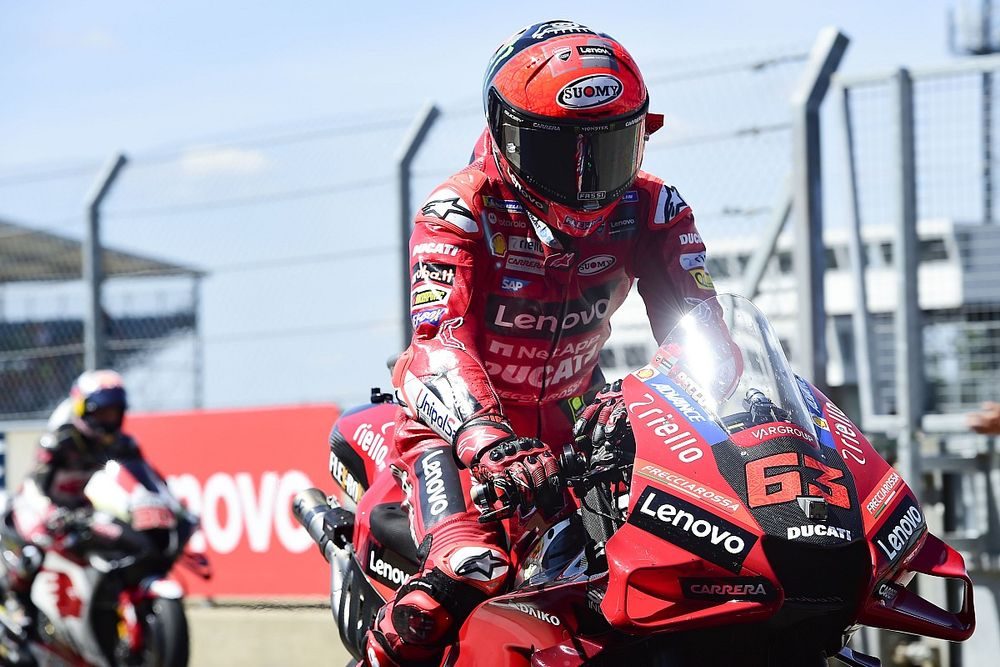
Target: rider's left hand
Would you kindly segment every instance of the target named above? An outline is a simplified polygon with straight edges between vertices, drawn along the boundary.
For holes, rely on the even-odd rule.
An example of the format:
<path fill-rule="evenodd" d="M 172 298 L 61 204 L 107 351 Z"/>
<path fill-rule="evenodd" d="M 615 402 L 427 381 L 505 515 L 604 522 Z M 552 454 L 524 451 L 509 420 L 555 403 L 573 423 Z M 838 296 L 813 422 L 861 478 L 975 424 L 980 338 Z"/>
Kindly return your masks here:
<path fill-rule="evenodd" d="M 631 430 L 628 422 L 625 402 L 622 390 L 622 380 L 618 380 L 611 384 L 606 384 L 596 395 L 594 401 L 585 407 L 574 426 L 574 436 L 577 443 L 584 447 L 592 449 L 592 461 L 596 463 L 603 459 L 613 457 L 631 437 Z M 599 461 L 593 461 L 594 456 Z"/>

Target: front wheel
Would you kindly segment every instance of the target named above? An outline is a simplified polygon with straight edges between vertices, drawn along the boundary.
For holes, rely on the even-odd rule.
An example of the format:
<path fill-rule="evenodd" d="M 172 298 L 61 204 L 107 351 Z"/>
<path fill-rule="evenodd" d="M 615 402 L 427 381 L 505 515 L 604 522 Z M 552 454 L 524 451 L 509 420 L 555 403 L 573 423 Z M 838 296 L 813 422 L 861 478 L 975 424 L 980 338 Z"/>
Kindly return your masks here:
<path fill-rule="evenodd" d="M 144 667 L 187 667 L 189 659 L 189 631 L 182 600 L 155 598 L 147 608 L 144 615 L 144 647 L 141 664 Z"/>

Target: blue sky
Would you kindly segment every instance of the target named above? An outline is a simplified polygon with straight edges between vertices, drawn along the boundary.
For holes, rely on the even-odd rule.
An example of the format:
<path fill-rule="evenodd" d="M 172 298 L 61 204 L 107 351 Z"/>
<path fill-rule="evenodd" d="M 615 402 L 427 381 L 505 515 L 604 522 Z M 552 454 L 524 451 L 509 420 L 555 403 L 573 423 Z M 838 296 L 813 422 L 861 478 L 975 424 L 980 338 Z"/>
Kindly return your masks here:
<path fill-rule="evenodd" d="M 826 2 L 764 1 L 619 3 L 550 1 L 542 13 L 537 2 L 473 3 L 344 3 L 340 2 L 0 3 L 0 191 L 0 216 L 77 233 L 80 202 L 94 175 L 89 171 L 61 179 L 4 186 L 3 179 L 69 166 L 99 164 L 117 148 L 137 157 L 109 201 L 105 236 L 110 244 L 204 268 L 214 275 L 206 283 L 202 316 L 206 341 L 206 392 L 210 406 L 332 400 L 363 401 L 369 383 L 386 383 L 381 361 L 399 346 L 394 323 L 398 318 L 396 263 L 387 245 L 395 244 L 391 185 L 340 194 L 181 215 L 134 214 L 145 208 L 326 186 L 392 174 L 392 157 L 409 119 L 428 98 L 438 100 L 449 110 L 470 112 L 438 130 L 419 161 L 418 200 L 446 170 L 459 169 L 480 124 L 475 109 L 484 64 L 498 42 L 522 25 L 546 18 L 573 18 L 618 37 L 649 73 L 756 50 L 808 48 L 823 25 L 838 25 L 853 39 L 842 69 L 848 73 L 947 60 L 946 1 Z M 382 119 L 399 122 L 383 131 L 293 143 L 264 149 L 226 143 Z M 669 118 L 664 133 L 688 131 L 697 114 L 669 116 L 684 100 L 653 99 Z M 290 261 L 317 254 L 383 247 L 381 254 L 330 261 Z M 692 177 L 687 191 L 697 193 L 696 210 L 719 207 L 709 185 Z M 673 181 L 685 181 L 685 164 L 651 156 L 647 162 Z M 232 267 L 278 258 L 290 262 L 249 272 Z M 165 147 L 180 151 L 170 160 L 156 163 L 152 158 Z M 708 152 L 697 159 L 724 164 L 728 155 Z M 355 321 L 377 323 L 364 330 L 351 330 Z M 782 179 L 776 157 L 774 181 Z"/>

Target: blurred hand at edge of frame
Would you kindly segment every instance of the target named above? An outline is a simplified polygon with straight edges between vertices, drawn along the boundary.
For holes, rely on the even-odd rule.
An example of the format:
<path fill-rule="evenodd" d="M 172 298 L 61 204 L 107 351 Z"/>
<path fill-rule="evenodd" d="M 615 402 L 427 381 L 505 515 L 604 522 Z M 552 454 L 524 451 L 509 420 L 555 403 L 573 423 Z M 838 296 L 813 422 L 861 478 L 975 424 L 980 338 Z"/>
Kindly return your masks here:
<path fill-rule="evenodd" d="M 1000 403 L 990 402 L 985 402 L 979 412 L 969 414 L 967 418 L 967 422 L 970 428 L 977 433 L 988 435 L 1000 435 Z"/>

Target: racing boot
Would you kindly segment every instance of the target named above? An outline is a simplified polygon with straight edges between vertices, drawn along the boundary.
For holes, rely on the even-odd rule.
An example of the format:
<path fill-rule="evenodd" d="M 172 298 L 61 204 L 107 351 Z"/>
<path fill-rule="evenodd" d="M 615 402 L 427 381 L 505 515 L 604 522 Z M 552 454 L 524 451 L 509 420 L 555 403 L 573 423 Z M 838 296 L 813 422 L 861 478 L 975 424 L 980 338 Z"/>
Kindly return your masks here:
<path fill-rule="evenodd" d="M 510 569 L 508 555 L 494 546 L 461 544 L 451 548 L 440 556 L 427 559 L 433 565 L 414 576 L 400 588 L 396 598 L 381 610 L 372 629 L 367 633 L 364 665 L 371 667 L 389 667 L 439 665 L 444 648 L 453 641 L 460 626 L 476 606 L 501 591 L 507 580 Z"/>

